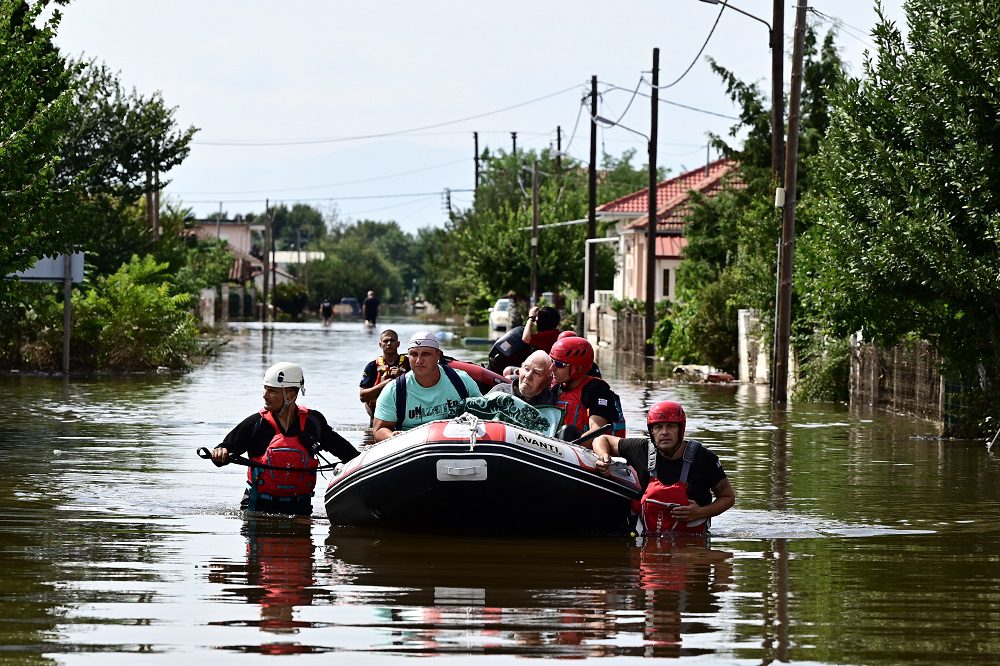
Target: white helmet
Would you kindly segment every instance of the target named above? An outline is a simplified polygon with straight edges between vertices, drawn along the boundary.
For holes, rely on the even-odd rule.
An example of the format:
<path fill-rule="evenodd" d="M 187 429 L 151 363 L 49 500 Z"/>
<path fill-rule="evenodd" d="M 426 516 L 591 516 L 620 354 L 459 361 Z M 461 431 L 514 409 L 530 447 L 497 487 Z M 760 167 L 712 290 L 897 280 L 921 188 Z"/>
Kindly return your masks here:
<path fill-rule="evenodd" d="M 281 388 L 298 388 L 304 395 L 304 377 L 302 369 L 299 365 L 288 362 L 280 362 L 271 366 L 264 374 L 263 385 L 268 387 Z"/>

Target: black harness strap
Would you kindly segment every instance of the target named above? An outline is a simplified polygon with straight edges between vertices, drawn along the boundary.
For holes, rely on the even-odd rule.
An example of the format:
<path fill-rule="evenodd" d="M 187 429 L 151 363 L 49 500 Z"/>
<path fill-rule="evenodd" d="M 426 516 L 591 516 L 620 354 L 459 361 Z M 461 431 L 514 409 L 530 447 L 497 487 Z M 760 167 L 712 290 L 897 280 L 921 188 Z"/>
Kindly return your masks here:
<path fill-rule="evenodd" d="M 406 399 L 407 395 L 406 382 L 406 374 L 397 377 L 395 381 L 395 403 L 397 420 L 396 423 L 397 427 L 401 426 L 406 414 Z M 460 399 L 464 400 L 468 398 L 469 394 L 467 387 L 462 379 L 455 370 L 446 365 L 440 365 L 439 367 L 449 379 L 458 394 Z"/>

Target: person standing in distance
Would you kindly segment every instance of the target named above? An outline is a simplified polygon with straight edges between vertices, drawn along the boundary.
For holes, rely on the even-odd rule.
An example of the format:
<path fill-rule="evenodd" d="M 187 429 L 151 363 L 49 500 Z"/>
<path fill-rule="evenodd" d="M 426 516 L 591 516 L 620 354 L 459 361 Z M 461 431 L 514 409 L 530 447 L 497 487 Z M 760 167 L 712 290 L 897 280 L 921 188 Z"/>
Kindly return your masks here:
<path fill-rule="evenodd" d="M 375 292 L 370 289 L 367 293 L 367 298 L 363 301 L 361 310 L 364 321 L 368 326 L 373 327 L 376 325 L 377 318 L 380 302 L 375 296 Z"/>
<path fill-rule="evenodd" d="M 295 471 L 289 471 L 249 467 L 248 482 L 241 506 L 245 510 L 298 515 L 311 515 L 311 500 L 316 483 L 317 453 L 321 450 L 329 451 L 344 463 L 360 454 L 346 439 L 332 430 L 322 413 L 297 404 L 298 395 L 305 392 L 302 368 L 295 363 L 281 362 L 271 366 L 264 374 L 264 407 L 238 424 L 210 454 L 217 467 L 228 464 L 230 455 L 247 454 L 251 462 L 270 467 L 286 467 Z"/>

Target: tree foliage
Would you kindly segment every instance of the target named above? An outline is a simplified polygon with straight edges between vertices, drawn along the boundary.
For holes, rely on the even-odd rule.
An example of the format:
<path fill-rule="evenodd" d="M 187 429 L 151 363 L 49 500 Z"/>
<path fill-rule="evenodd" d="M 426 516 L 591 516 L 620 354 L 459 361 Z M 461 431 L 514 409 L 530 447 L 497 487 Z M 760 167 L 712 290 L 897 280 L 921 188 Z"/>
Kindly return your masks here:
<path fill-rule="evenodd" d="M 86 238 L 88 231 L 84 226 L 67 224 L 80 193 L 79 182 L 59 177 L 63 149 L 81 113 L 74 100 L 74 68 L 65 62 L 52 42 L 60 20 L 60 13 L 56 10 L 44 20 L 45 2 L 29 3 L 19 0 L 0 0 L 0 207 L 4 216 L 4 242 L 0 244 L 0 275 L 30 267 L 41 256 L 70 250 Z"/>
<path fill-rule="evenodd" d="M 156 262 L 151 256 L 141 257 L 136 256 L 112 276 L 100 277 L 75 297 L 73 304 L 74 321 L 72 347 L 78 351 L 73 357 L 76 365 L 83 368 L 120 371 L 153 369 L 158 367 L 183 368 L 190 366 L 192 355 L 197 352 L 197 327 L 190 311 L 190 296 L 185 293 L 175 294 L 166 271 L 168 265 Z"/>
<path fill-rule="evenodd" d="M 912 0 L 907 3 L 908 45 L 896 26 L 883 17 L 873 32 L 878 52 L 866 62 L 862 77 L 849 79 L 833 101 L 830 131 L 820 157 L 823 196 L 814 201 L 817 223 L 806 239 L 809 271 L 802 278 L 800 292 L 808 295 L 809 307 L 835 332 L 844 335 L 861 329 L 867 338 L 889 345 L 912 333 L 932 342 L 946 358 L 952 372 L 964 377 L 975 390 L 995 396 L 1000 362 L 1000 104 L 1000 77 L 996 76 L 1000 53 L 1000 5 L 980 0 L 956 0 L 946 3 Z"/>
<path fill-rule="evenodd" d="M 41 256 L 79 250 L 87 252 L 88 269 L 110 275 L 134 253 L 144 254 L 152 250 L 153 239 L 133 213 L 139 194 L 149 189 L 149 173 L 169 171 L 186 157 L 196 128 L 178 129 L 174 109 L 166 106 L 159 92 L 147 97 L 123 91 L 118 78 L 101 65 L 67 62 L 52 42 L 61 17 L 57 10 L 45 19 L 48 3 L 0 0 L 0 111 L 0 203 L 5 213 L 4 227 L 6 242 L 0 245 L 0 270 L 4 274 L 29 267 Z"/>
<path fill-rule="evenodd" d="M 673 312 L 678 336 L 658 352 L 676 360 L 697 359 L 735 372 L 738 361 L 736 313 L 739 308 L 754 308 L 761 316 L 764 330 L 771 330 L 774 305 L 777 242 L 780 236 L 781 214 L 772 206 L 775 183 L 771 173 L 771 143 L 770 104 L 757 84 L 740 81 L 731 71 L 712 60 L 713 70 L 720 76 L 731 99 L 740 106 L 740 119 L 729 131 L 733 139 L 745 135 L 739 148 L 732 146 L 721 137 L 713 137 L 713 144 L 738 165 L 721 191 L 710 197 L 695 195 L 685 228 L 685 258 L 678 271 L 678 305 Z M 836 50 L 833 33 L 826 34 L 821 44 L 813 28 L 808 28 L 805 40 L 797 189 L 801 197 L 813 186 L 812 161 L 829 126 L 829 95 L 843 80 L 843 65 Z M 812 223 L 810 216 L 800 214 L 796 234 L 802 234 Z M 811 326 L 796 305 L 797 325 L 807 329 Z"/>
<path fill-rule="evenodd" d="M 483 308 L 499 295 L 512 290 L 520 294 L 529 295 L 531 281 L 532 167 L 537 164 L 539 215 L 537 282 L 538 291 L 582 291 L 584 269 L 584 242 L 588 233 L 586 224 L 545 228 L 553 224 L 586 218 L 588 202 L 588 177 L 586 169 L 574 161 L 564 159 L 559 169 L 553 151 L 547 149 L 540 152 L 484 153 L 479 187 L 472 207 L 455 215 L 438 248 L 450 260 L 435 277 L 435 292 L 452 300 L 444 305 L 470 312 Z M 649 181 L 646 171 L 631 167 L 632 151 L 618 159 L 605 155 L 598 187 L 598 201 L 608 201 L 641 188 Z M 598 273 L 609 285 L 615 273 L 611 254 L 600 253 Z"/>
<path fill-rule="evenodd" d="M 284 205 L 276 207 L 273 211 L 273 232 L 275 240 L 275 246 L 277 250 L 287 250 L 310 247 L 327 237 L 328 229 L 327 222 L 321 211 L 306 204 L 296 203 L 290 209 Z"/>

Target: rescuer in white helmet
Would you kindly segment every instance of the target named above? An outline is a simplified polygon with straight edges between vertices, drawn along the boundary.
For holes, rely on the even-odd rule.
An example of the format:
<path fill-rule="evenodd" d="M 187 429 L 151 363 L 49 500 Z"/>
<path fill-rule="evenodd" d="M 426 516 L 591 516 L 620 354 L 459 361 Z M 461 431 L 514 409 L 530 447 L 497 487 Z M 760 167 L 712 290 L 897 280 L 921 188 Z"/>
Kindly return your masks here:
<path fill-rule="evenodd" d="M 303 369 L 295 363 L 281 362 L 273 365 L 264 372 L 263 408 L 236 426 L 212 452 L 212 461 L 219 466 L 227 464 L 231 455 L 249 457 L 248 484 L 241 506 L 245 510 L 302 515 L 312 514 L 311 500 L 316 482 L 319 450 L 329 451 L 343 462 L 358 456 L 358 451 L 345 439 L 331 428 L 322 413 L 297 404 L 298 395 L 306 393 Z"/>

